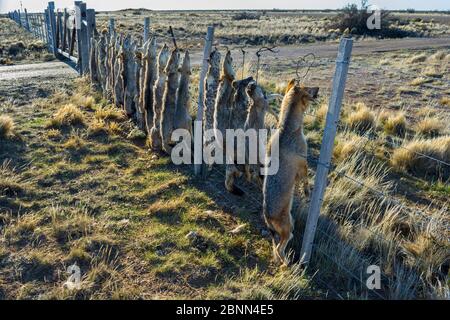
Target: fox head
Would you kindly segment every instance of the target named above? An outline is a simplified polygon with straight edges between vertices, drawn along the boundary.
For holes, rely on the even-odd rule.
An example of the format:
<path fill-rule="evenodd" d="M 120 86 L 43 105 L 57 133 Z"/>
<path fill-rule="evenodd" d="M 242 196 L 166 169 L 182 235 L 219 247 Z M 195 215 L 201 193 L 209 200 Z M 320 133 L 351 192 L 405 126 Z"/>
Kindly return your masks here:
<path fill-rule="evenodd" d="M 298 85 L 295 79 L 292 79 L 289 83 L 287 87 L 285 95 L 284 102 L 291 104 L 294 103 L 295 107 L 299 108 L 303 112 L 305 112 L 311 102 L 315 100 L 318 96 L 319 88 L 317 87 L 306 87 L 302 85 Z"/>
<path fill-rule="evenodd" d="M 222 69 L 222 78 L 226 78 L 230 80 L 231 82 L 234 81 L 235 77 L 235 73 L 233 69 L 233 60 L 231 54 L 232 53 L 228 50 L 226 54 L 225 58 L 223 62 Z"/>
<path fill-rule="evenodd" d="M 167 65 L 165 69 L 165 73 L 168 74 L 173 74 L 178 72 L 180 54 L 178 49 L 174 49 L 171 53 Z"/>
<path fill-rule="evenodd" d="M 165 44 L 160 51 L 158 57 L 158 70 L 161 72 L 159 73 L 164 73 L 164 70 L 166 66 L 169 59 L 169 47 Z"/>
<path fill-rule="evenodd" d="M 191 67 L 189 51 L 186 51 L 184 57 L 182 66 L 179 71 L 180 71 L 181 74 L 190 75 L 191 75 Z"/>
<path fill-rule="evenodd" d="M 264 106 L 266 103 L 266 96 L 262 88 L 258 85 L 257 85 L 256 81 L 252 81 L 247 85 L 246 90 L 246 92 L 249 98 L 254 101 L 257 106 Z"/>

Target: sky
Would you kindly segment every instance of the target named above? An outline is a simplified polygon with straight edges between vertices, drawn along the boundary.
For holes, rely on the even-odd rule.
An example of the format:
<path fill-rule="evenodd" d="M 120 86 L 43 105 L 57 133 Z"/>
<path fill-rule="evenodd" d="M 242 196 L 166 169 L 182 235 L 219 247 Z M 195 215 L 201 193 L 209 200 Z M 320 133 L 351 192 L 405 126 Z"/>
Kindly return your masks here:
<path fill-rule="evenodd" d="M 193 10 L 206 9 L 271 9 L 275 8 L 280 9 L 334 9 L 343 7 L 346 3 L 353 2 L 360 2 L 353 0 L 288 0 L 168 0 L 164 1 L 160 0 L 111 0 L 107 1 L 103 0 L 84 0 L 87 4 L 88 8 L 93 8 L 99 11 L 116 10 L 128 8 L 144 8 L 156 10 L 184 10 L 189 9 Z M 370 3 L 385 9 L 402 9 L 413 8 L 417 10 L 450 10 L 450 0 L 371 0 Z M 0 0 L 0 12 L 4 13 L 10 11 L 20 8 L 20 2 L 30 12 L 36 12 L 41 11 L 47 6 L 48 0 Z M 55 3 L 56 8 L 61 8 L 73 5 L 73 0 L 56 0 Z"/>

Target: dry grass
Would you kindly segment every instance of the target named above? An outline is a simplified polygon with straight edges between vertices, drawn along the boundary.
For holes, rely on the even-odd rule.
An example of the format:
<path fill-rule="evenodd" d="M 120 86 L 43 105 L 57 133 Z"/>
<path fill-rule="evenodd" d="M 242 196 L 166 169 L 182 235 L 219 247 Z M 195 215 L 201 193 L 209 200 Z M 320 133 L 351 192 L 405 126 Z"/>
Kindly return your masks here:
<path fill-rule="evenodd" d="M 355 111 L 349 114 L 346 119 L 346 123 L 349 127 L 351 129 L 358 132 L 363 133 L 367 131 L 375 129 L 375 116 L 371 110 L 363 103 L 358 103 L 355 107 Z"/>
<path fill-rule="evenodd" d="M 431 175 L 437 177 L 442 177 L 445 181 L 450 176 L 450 170 L 446 167 L 431 159 L 421 156 L 421 154 L 438 159 L 445 162 L 450 163 L 450 137 L 448 136 L 431 139 L 418 139 L 405 143 L 404 147 L 408 149 L 408 150 L 401 148 L 396 149 L 392 155 L 391 162 L 394 168 L 398 170 L 405 170 L 421 176 Z"/>
<path fill-rule="evenodd" d="M 10 138 L 15 135 L 14 134 L 15 125 L 13 120 L 11 117 L 2 115 L 1 117 L 0 115 L 0 139 L 6 139 Z"/>
<path fill-rule="evenodd" d="M 415 126 L 415 132 L 419 135 L 424 137 L 429 138 L 440 136 L 443 132 L 445 128 L 445 126 L 443 122 L 439 119 L 435 117 L 426 117 L 418 122 Z"/>
<path fill-rule="evenodd" d="M 66 104 L 58 110 L 50 121 L 48 125 L 49 127 L 58 128 L 65 126 L 82 125 L 85 123 L 85 118 L 83 114 L 79 108 L 73 104 Z"/>
<path fill-rule="evenodd" d="M 398 112 L 394 113 L 390 112 L 382 112 L 379 117 L 379 124 L 383 129 L 385 133 L 389 135 L 404 136 L 406 132 L 407 124 L 405 112 Z"/>
<path fill-rule="evenodd" d="M 425 53 L 421 53 L 423 54 L 416 55 L 406 60 L 408 61 L 405 61 L 409 64 L 415 64 L 425 62 L 428 58 L 428 57 Z"/>
<path fill-rule="evenodd" d="M 440 101 L 440 104 L 444 106 L 450 106 L 450 98 L 448 97 L 442 97 Z"/>

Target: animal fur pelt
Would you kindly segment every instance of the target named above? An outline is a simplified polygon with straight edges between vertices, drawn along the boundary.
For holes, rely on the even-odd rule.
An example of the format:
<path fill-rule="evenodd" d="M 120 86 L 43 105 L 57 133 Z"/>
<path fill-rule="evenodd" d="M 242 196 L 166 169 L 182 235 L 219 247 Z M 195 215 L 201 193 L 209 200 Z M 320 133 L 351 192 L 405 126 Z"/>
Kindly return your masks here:
<path fill-rule="evenodd" d="M 158 75 L 153 90 L 153 95 L 154 99 L 153 104 L 153 112 L 154 116 L 153 121 L 153 125 L 150 131 L 150 135 L 149 139 L 150 147 L 155 151 L 162 151 L 162 143 L 160 126 L 161 122 L 161 114 L 163 103 L 164 87 L 166 82 L 167 76 L 165 72 L 165 68 L 167 64 L 169 57 L 169 49 L 167 45 L 164 45 L 160 51 L 158 55 L 158 63 L 157 67 Z"/>
<path fill-rule="evenodd" d="M 172 149 L 172 143 L 171 138 L 174 127 L 174 119 L 176 108 L 176 101 L 177 91 L 179 83 L 179 65 L 180 55 L 178 49 L 174 49 L 172 52 L 164 72 L 168 75 L 167 76 L 163 99 L 163 108 L 161 114 L 161 128 L 162 148 L 166 153 L 170 154 Z"/>
<path fill-rule="evenodd" d="M 136 45 L 130 38 L 128 42 L 127 39 L 124 43 L 124 59 L 125 73 L 124 71 L 125 79 L 125 96 L 124 101 L 125 111 L 129 118 L 135 118 L 136 110 L 136 102 L 135 98 L 137 93 L 136 68 L 135 52 L 136 48 Z"/>
<path fill-rule="evenodd" d="M 228 51 L 223 62 L 221 76 L 221 78 L 217 92 L 217 95 L 215 100 L 214 115 L 214 127 L 216 134 L 220 132 L 222 136 L 223 146 L 226 144 L 225 136 L 226 138 L 225 131 L 230 125 L 230 119 L 232 107 L 232 101 L 234 90 L 232 84 L 235 79 L 235 73 L 232 66 L 233 61 L 231 56 L 231 52 Z M 220 140 L 216 135 L 216 141 Z"/>
<path fill-rule="evenodd" d="M 192 133 L 192 119 L 190 115 L 190 95 L 189 88 L 191 72 L 190 56 L 188 51 L 186 51 L 180 73 L 181 74 L 177 94 L 177 100 L 174 124 L 174 129 L 184 129 Z"/>
<path fill-rule="evenodd" d="M 141 105 L 144 112 L 145 124 L 145 130 L 149 135 L 153 124 L 154 114 L 153 110 L 154 98 L 153 88 L 157 79 L 157 53 L 156 38 L 153 38 L 147 42 L 145 53 L 143 60 L 143 69 L 141 75 L 143 77 L 143 81 L 141 84 Z"/>

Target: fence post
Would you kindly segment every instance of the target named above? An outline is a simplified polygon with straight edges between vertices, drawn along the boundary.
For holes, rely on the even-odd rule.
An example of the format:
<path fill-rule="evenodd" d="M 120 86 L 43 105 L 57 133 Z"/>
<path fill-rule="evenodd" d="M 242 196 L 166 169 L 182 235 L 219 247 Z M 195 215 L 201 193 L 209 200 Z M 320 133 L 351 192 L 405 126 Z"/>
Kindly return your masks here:
<path fill-rule="evenodd" d="M 198 104 L 198 108 L 196 121 L 203 122 L 203 117 L 204 109 L 203 111 L 204 99 L 204 81 L 208 68 L 208 60 L 211 53 L 213 41 L 214 41 L 214 26 L 209 26 L 207 30 L 207 34 L 205 39 L 205 43 L 203 55 L 203 59 L 201 71 L 200 76 Z M 200 148 L 194 148 L 194 171 L 195 175 L 201 175 L 203 152 L 203 142 Z M 203 141 L 203 126 L 196 131 L 201 131 L 194 133 L 201 135 L 201 141 Z"/>
<path fill-rule="evenodd" d="M 321 207 L 325 190 L 327 184 L 327 180 L 334 144 L 337 127 L 339 120 L 342 103 L 353 44 L 353 40 L 349 38 L 342 38 L 339 47 L 336 63 L 336 68 L 333 82 L 332 93 L 330 98 L 328 111 L 320 155 L 319 162 L 316 173 L 314 189 L 311 200 L 301 251 L 301 263 L 309 263 L 311 257 L 313 244 Z"/>
<path fill-rule="evenodd" d="M 79 9 L 80 15 L 80 26 L 77 26 L 77 34 L 79 53 L 78 61 L 80 62 L 80 74 L 84 75 L 89 72 L 89 46 L 88 42 L 89 42 L 87 30 L 87 25 L 86 21 L 87 15 L 86 3 L 80 1 L 76 1 L 75 4 Z"/>
<path fill-rule="evenodd" d="M 144 42 L 145 44 L 148 40 L 150 35 L 150 18 L 148 17 L 147 16 L 144 20 Z"/>
<path fill-rule="evenodd" d="M 55 11 L 55 5 L 53 1 L 52 1 L 48 3 L 48 17 L 49 21 L 48 26 L 48 34 L 51 35 L 49 40 L 52 47 L 53 54 L 57 57 L 58 51 L 57 47 L 56 30 L 56 19 L 54 9 Z"/>
<path fill-rule="evenodd" d="M 25 19 L 25 28 L 28 29 L 26 30 L 30 32 L 30 26 L 28 14 L 27 9 L 24 9 Z"/>
<path fill-rule="evenodd" d="M 92 72 L 90 62 L 91 52 L 92 48 L 91 46 L 92 44 L 91 39 L 93 39 L 94 35 L 94 30 L 96 30 L 96 25 L 95 10 L 93 9 L 88 9 L 87 11 L 87 15 L 86 19 L 87 23 L 87 29 L 88 49 L 89 59 L 87 63 L 88 67 L 88 71 L 91 75 Z"/>
<path fill-rule="evenodd" d="M 115 22 L 114 18 L 110 18 L 109 21 L 109 33 L 111 36 L 114 32 L 115 34 Z"/>

